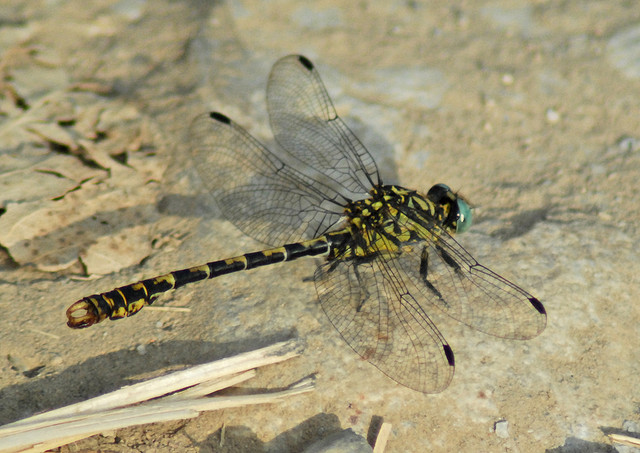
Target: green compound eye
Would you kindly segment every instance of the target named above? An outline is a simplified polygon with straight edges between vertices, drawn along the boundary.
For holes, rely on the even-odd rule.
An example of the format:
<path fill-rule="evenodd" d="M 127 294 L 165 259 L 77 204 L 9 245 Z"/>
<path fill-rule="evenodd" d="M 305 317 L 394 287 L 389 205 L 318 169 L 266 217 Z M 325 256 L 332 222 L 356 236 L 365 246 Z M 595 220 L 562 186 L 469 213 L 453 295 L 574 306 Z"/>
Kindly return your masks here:
<path fill-rule="evenodd" d="M 457 201 L 457 207 L 458 215 L 457 213 L 456 233 L 463 233 L 471 227 L 472 223 L 472 213 L 471 209 L 467 203 L 463 199 L 459 198 L 455 201 Z"/>
<path fill-rule="evenodd" d="M 447 204 L 451 205 L 451 210 L 444 224 L 450 228 L 455 221 L 456 227 L 455 233 L 463 233 L 471 227 L 472 221 L 472 214 L 471 209 L 467 202 L 452 191 L 449 186 L 440 183 L 433 186 L 427 193 L 427 198 L 431 201 L 437 204 Z"/>

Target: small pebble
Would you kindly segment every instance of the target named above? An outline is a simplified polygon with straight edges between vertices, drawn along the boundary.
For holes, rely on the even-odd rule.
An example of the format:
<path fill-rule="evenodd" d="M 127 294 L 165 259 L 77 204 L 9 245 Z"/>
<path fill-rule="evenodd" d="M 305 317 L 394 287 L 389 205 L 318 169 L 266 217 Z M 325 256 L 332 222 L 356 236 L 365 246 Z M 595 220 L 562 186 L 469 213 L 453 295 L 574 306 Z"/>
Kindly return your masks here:
<path fill-rule="evenodd" d="M 508 428 L 508 421 L 504 420 L 499 420 L 501 421 L 496 422 L 494 426 L 495 432 L 498 437 L 503 438 L 505 439 L 509 437 Z"/>
<path fill-rule="evenodd" d="M 557 123 L 560 119 L 560 114 L 554 109 L 552 108 L 548 108 L 545 113 L 546 119 L 549 123 L 553 124 Z"/>
<path fill-rule="evenodd" d="M 623 136 L 618 139 L 617 144 L 618 148 L 622 151 L 629 152 L 634 152 L 640 150 L 640 140 L 634 137 L 627 136 Z"/>

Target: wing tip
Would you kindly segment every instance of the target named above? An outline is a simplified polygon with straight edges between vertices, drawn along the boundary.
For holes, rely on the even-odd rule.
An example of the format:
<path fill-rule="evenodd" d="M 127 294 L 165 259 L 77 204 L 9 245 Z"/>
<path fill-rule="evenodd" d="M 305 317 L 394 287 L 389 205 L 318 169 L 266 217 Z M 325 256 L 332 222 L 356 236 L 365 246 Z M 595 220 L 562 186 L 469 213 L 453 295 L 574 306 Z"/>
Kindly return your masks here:
<path fill-rule="evenodd" d="M 223 114 L 218 112 L 213 111 L 211 112 L 210 112 L 208 116 L 212 119 L 219 122 L 227 124 L 230 124 L 231 122 L 230 118 Z"/>
<path fill-rule="evenodd" d="M 454 367 L 455 365 L 455 359 L 454 354 L 451 348 L 448 344 L 443 344 L 442 346 L 449 365 L 449 366 Z"/>
<path fill-rule="evenodd" d="M 309 59 L 302 55 L 300 55 L 298 56 L 298 60 L 307 70 L 311 71 L 314 69 L 314 65 L 313 64 Z"/>
<path fill-rule="evenodd" d="M 529 301 L 534 308 L 542 315 L 546 315 L 546 311 L 543 304 L 536 298 L 534 297 L 529 297 Z"/>

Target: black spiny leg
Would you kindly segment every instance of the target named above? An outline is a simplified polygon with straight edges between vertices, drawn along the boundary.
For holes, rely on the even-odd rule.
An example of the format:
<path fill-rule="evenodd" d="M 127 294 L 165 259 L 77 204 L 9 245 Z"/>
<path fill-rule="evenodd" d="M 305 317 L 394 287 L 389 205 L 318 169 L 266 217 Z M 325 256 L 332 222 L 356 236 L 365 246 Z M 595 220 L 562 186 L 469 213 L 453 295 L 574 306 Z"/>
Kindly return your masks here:
<path fill-rule="evenodd" d="M 447 265 L 454 269 L 454 273 L 455 271 L 457 275 L 458 274 L 462 271 L 458 263 L 442 248 L 438 245 L 437 244 L 437 248 L 438 252 Z"/>
<path fill-rule="evenodd" d="M 427 287 L 431 291 L 444 303 L 446 303 L 440 292 L 428 279 L 429 255 L 427 247 L 425 246 L 422 251 L 421 255 L 420 266 L 420 274 L 424 283 Z"/>

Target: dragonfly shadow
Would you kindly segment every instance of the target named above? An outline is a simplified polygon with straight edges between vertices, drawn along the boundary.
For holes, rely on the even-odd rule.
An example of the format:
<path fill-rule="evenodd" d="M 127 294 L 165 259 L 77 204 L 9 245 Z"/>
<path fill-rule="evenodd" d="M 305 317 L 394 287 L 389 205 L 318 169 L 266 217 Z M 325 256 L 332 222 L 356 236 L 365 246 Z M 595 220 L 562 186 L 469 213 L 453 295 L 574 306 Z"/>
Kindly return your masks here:
<path fill-rule="evenodd" d="M 251 429 L 245 426 L 226 426 L 209 435 L 204 441 L 197 445 L 203 451 L 213 451 L 222 453 L 229 452 L 239 453 L 250 452 L 285 452 L 302 451 L 311 444 L 343 431 L 338 417 L 334 414 L 320 413 L 304 421 L 298 425 L 280 434 L 268 442 L 262 442 Z"/>
<path fill-rule="evenodd" d="M 44 377 L 0 389 L 0 425 L 8 423 L 45 411 L 84 401 L 141 381 L 152 375 L 163 375 L 169 372 L 227 357 L 269 345 L 293 337 L 291 330 L 272 334 L 273 335 L 249 338 L 233 342 L 217 343 L 198 341 L 171 341 L 149 344 L 146 348 L 144 356 L 132 348 L 95 356 L 75 365 L 71 366 L 60 372 L 47 374 L 46 368 L 41 370 L 39 374 Z M 135 376 L 146 376 L 142 379 Z"/>
<path fill-rule="evenodd" d="M 504 241 L 522 236 L 534 228 L 537 223 L 544 221 L 547 219 L 550 208 L 541 208 L 523 211 L 511 217 L 508 222 L 505 222 L 505 226 L 494 232 L 492 236 L 496 237 Z"/>
<path fill-rule="evenodd" d="M 565 438 L 565 444 L 561 446 L 551 449 L 547 449 L 545 453 L 616 453 L 618 450 L 612 446 L 607 444 L 587 441 L 585 440 L 573 437 Z"/>
<path fill-rule="evenodd" d="M 360 140 L 370 153 L 377 164 L 381 179 L 386 184 L 396 184 L 400 183 L 397 163 L 393 152 L 394 146 L 381 134 L 376 129 L 372 123 L 367 124 L 354 117 L 346 117 L 344 120 L 352 131 Z"/>
<path fill-rule="evenodd" d="M 145 225 L 151 225 L 157 222 L 161 216 L 166 215 L 184 218 L 222 218 L 220 212 L 211 198 L 204 195 L 185 196 L 177 194 L 168 194 L 155 203 L 148 203 L 99 212 L 40 235 L 29 238 L 16 245 L 17 255 L 13 258 L 22 265 L 30 264 L 46 269 L 67 267 L 103 237 L 118 238 L 129 229 Z M 148 238 L 149 243 L 153 240 L 151 231 Z M 123 256 L 129 252 L 123 250 Z M 141 255 L 140 262 L 145 258 Z"/>
<path fill-rule="evenodd" d="M 119 233 L 136 226 L 154 223 L 158 218 L 157 208 L 152 204 L 140 204 L 138 205 L 103 211 L 48 231 L 38 236 L 26 238 L 14 245 L 11 251 L 13 258 L 22 265 L 32 264 L 44 269 L 65 268 L 78 259 L 79 256 L 102 237 L 117 237 Z"/>
<path fill-rule="evenodd" d="M 186 218 L 223 218 L 222 214 L 215 201 L 212 197 L 207 194 L 184 195 L 180 194 L 166 194 L 158 200 L 157 207 L 158 211 L 163 215 L 176 216 Z"/>

